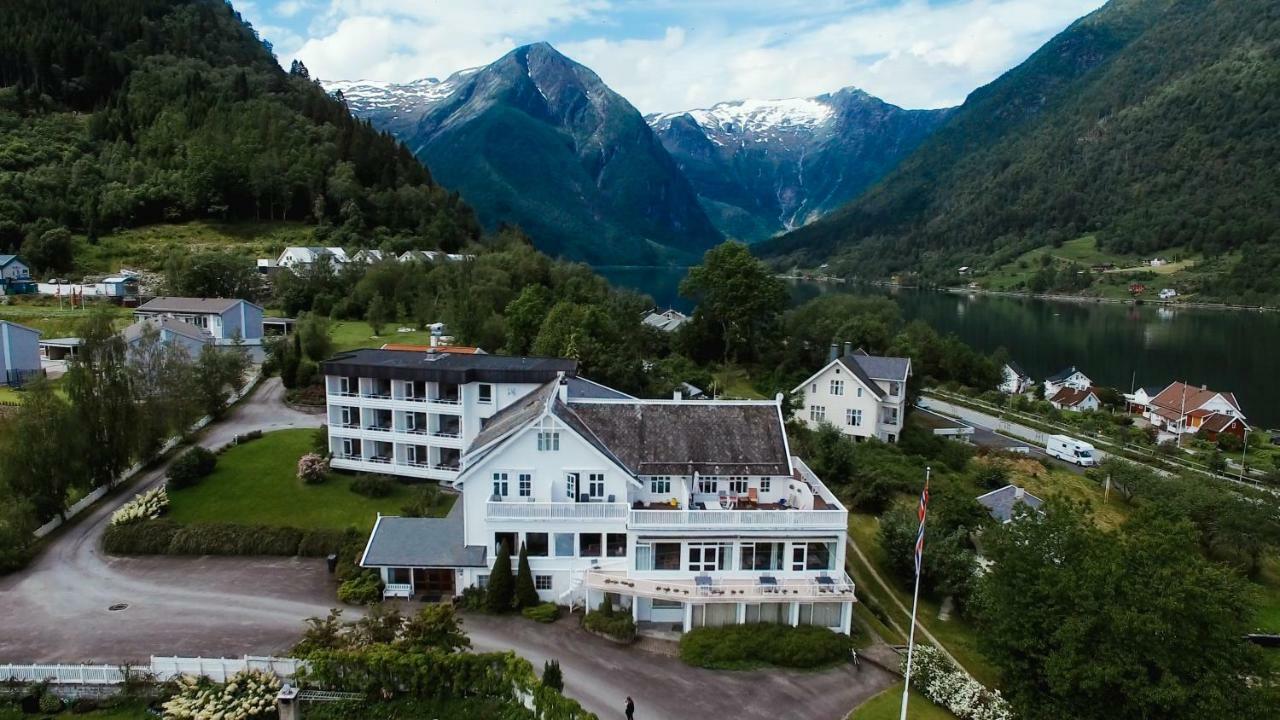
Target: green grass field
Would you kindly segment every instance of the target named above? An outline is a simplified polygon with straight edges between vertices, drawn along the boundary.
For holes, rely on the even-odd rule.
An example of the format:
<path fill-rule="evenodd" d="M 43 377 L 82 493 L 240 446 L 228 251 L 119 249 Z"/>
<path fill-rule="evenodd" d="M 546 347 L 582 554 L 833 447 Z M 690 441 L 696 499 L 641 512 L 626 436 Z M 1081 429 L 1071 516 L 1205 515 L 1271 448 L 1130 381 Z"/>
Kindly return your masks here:
<path fill-rule="evenodd" d="M 426 345 L 430 344 L 430 331 L 418 331 L 414 322 L 389 322 L 382 330 L 382 334 L 375 336 L 370 326 L 365 321 L 336 321 L 331 324 L 330 336 L 333 342 L 335 351 L 343 351 L 361 348 L 376 348 L 387 343 Z M 399 327 L 408 327 L 415 328 L 414 332 L 404 333 L 396 332 Z M 494 348 L 484 348 L 489 352 L 496 352 Z"/>
<path fill-rule="evenodd" d="M 849 715 L 848 720 L 896 720 L 900 717 L 902 684 L 898 683 L 893 687 L 880 693 L 858 707 Z M 954 720 L 955 716 L 946 710 L 934 704 L 922 695 L 913 690 L 910 695 L 907 717 L 911 720 Z"/>
<path fill-rule="evenodd" d="M 223 223 L 198 221 L 180 224 L 161 224 L 125 230 L 101 237 L 93 245 L 84 237 L 76 237 L 74 249 L 76 269 L 83 273 L 106 273 L 118 271 L 121 267 L 159 271 L 172 250 L 190 254 L 205 251 L 233 252 L 251 258 L 267 257 L 274 258 L 287 246 L 313 245 L 313 226 L 301 223 L 285 222 L 257 222 Z"/>
<path fill-rule="evenodd" d="M 348 488 L 354 477 L 335 473 L 323 484 L 306 486 L 296 478 L 296 460 L 311 449 L 313 429 L 273 431 L 256 440 L 230 449 L 219 456 L 216 471 L 196 486 L 170 493 L 170 518 L 180 523 L 218 522 L 286 526 L 308 529 L 343 529 L 351 526 L 366 532 L 372 528 L 378 513 L 398 515 L 412 496 L 412 488 L 398 484 L 390 497 L 373 499 L 352 493 Z M 439 513 L 446 514 L 451 504 L 446 502 Z"/>
<path fill-rule="evenodd" d="M 123 327 L 131 321 L 131 311 L 106 302 L 90 302 L 86 309 L 71 309 L 60 305 L 56 298 L 37 296 L 23 296 L 19 298 L 13 298 L 9 304 L 0 305 L 0 320 L 6 320 L 41 331 L 43 339 L 76 336 L 81 323 L 94 312 L 107 312 L 112 316 L 114 324 L 118 327 Z"/>

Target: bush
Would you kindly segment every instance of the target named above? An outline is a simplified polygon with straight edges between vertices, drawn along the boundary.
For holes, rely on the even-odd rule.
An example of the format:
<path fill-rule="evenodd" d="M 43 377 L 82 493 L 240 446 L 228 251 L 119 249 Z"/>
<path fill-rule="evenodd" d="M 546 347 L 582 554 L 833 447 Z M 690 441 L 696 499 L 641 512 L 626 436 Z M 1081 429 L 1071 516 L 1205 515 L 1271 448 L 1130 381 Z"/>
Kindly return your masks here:
<path fill-rule="evenodd" d="M 331 453 L 329 442 L 328 425 L 322 425 L 314 431 L 312 437 L 312 443 L 313 453 L 322 457 L 326 458 L 330 457 Z"/>
<path fill-rule="evenodd" d="M 41 713 L 46 714 L 55 714 L 60 712 L 63 707 L 63 701 L 56 695 L 47 691 L 40 696 L 38 707 Z"/>
<path fill-rule="evenodd" d="M 618 641 L 628 643 L 634 641 L 636 636 L 636 626 L 630 613 L 614 613 L 610 599 L 606 597 L 601 603 L 597 611 L 583 616 L 582 627 L 590 631 L 598 633 Z"/>
<path fill-rule="evenodd" d="M 159 487 L 138 494 L 131 500 L 123 505 L 112 514 L 109 525 L 117 526 L 157 519 L 167 511 L 169 502 L 165 488 Z"/>
<path fill-rule="evenodd" d="M 178 490 L 196 485 L 200 480 L 212 473 L 216 465 L 217 459 L 216 455 L 207 449 L 197 445 L 181 455 L 170 465 L 167 475 L 168 480 L 167 485 L 170 490 Z"/>
<path fill-rule="evenodd" d="M 314 529 L 303 531 L 297 550 L 297 555 L 305 557 L 322 557 L 339 553 L 342 548 L 354 535 L 354 529 L 343 530 Z"/>
<path fill-rule="evenodd" d="M 355 478 L 350 484 L 349 489 L 356 494 L 371 498 L 382 498 L 391 495 L 394 491 L 396 486 L 395 481 L 384 475 L 362 475 Z"/>
<path fill-rule="evenodd" d="M 173 538 L 182 527 L 171 520 L 147 520 L 149 521 L 120 525 L 110 525 L 104 533 L 103 548 L 108 554 L 121 555 L 167 554 Z"/>
<path fill-rule="evenodd" d="M 542 623 L 553 623 L 558 619 L 560 612 L 559 607 L 554 603 L 547 602 L 522 609 L 522 615 L 527 618 Z"/>
<path fill-rule="evenodd" d="M 955 666 L 933 646 L 921 644 L 915 647 L 912 659 L 912 686 L 938 705 L 948 710 L 961 720 L 1010 720 L 1013 716 L 1007 701 L 1001 696 L 998 690 L 989 690 Z M 901 661 L 904 674 L 906 669 L 905 655 Z"/>
<path fill-rule="evenodd" d="M 235 436 L 234 441 L 235 445 L 240 445 L 259 439 L 263 436 L 263 431 L 259 430 L 256 430 Z"/>
<path fill-rule="evenodd" d="M 752 668 L 767 665 L 794 668 L 817 668 L 848 660 L 852 645 L 849 637 L 822 627 L 803 625 L 794 627 L 776 624 L 747 624 L 710 628 L 695 628 L 681 638 L 679 649 L 681 659 L 689 665 L 706 668 L 731 670 Z"/>
<path fill-rule="evenodd" d="M 338 599 L 345 603 L 356 605 L 367 605 L 381 601 L 382 597 L 383 584 L 379 575 L 376 571 L 366 570 L 341 583 L 337 592 Z"/>
<path fill-rule="evenodd" d="M 297 554 L 303 532 L 297 528 L 245 525 L 226 523 L 202 523 L 197 525 L 182 526 L 174 536 L 169 548 L 169 554 L 182 555 L 219 555 L 236 556 L 259 555 L 292 556 Z"/>
<path fill-rule="evenodd" d="M 300 457 L 297 466 L 297 478 L 307 484 L 318 484 L 325 481 L 329 467 L 326 458 L 314 453 L 307 453 Z"/>
<path fill-rule="evenodd" d="M 445 502 L 446 496 L 436 484 L 429 484 L 416 487 L 412 491 L 412 500 L 401 508 L 402 515 L 406 517 L 432 517 L 437 509 L 441 508 Z"/>
<path fill-rule="evenodd" d="M 465 610 L 478 611 L 484 611 L 486 604 L 487 594 L 485 590 L 473 585 L 464 588 L 457 600 L 457 604 Z"/>
<path fill-rule="evenodd" d="M 183 676 L 177 680 L 179 692 L 164 704 L 164 717 L 171 720 L 193 720 L 197 718 L 232 718 L 241 719 L 276 717 L 276 699 L 281 687 L 280 681 L 273 673 L 257 670 L 245 670 L 232 675 L 225 684 L 216 684 L 206 678 Z"/>

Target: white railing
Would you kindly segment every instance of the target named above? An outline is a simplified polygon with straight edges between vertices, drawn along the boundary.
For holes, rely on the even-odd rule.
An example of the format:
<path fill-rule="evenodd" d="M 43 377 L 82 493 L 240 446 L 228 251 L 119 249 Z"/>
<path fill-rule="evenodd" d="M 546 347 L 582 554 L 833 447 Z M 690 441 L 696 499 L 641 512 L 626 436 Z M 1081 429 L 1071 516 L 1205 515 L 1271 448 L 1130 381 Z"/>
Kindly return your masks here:
<path fill-rule="evenodd" d="M 679 601 L 717 602 L 769 601 L 774 602 L 799 601 L 835 602 L 855 601 L 854 582 L 843 572 L 821 583 L 816 577 L 796 578 L 777 578 L 775 583 L 767 585 L 761 584 L 758 578 L 723 578 L 713 577 L 710 584 L 699 586 L 692 577 L 670 580 L 643 579 L 628 576 L 624 573 L 609 573 L 597 571 L 587 571 L 583 582 L 588 588 L 637 596 Z"/>
<path fill-rule="evenodd" d="M 168 680 L 181 675 L 204 676 L 218 682 L 224 682 L 236 673 L 249 669 L 271 672 L 282 678 L 292 678 L 299 669 L 300 661 L 290 658 L 247 656 L 240 658 L 213 658 L 165 657 L 151 656 L 149 665 L 128 667 L 129 674 L 150 674 L 161 680 Z M 126 667 L 113 665 L 55 664 L 41 664 L 21 665 L 0 665 L 0 680 L 28 683 L 48 683 L 70 685 L 117 685 L 126 682 Z"/>
<path fill-rule="evenodd" d="M 461 401 L 458 399 L 432 398 L 427 402 L 438 404 L 456 406 L 461 404 Z"/>
<path fill-rule="evenodd" d="M 455 473 L 460 471 L 460 467 L 453 465 L 437 464 L 432 466 L 433 469 L 438 470 L 449 472 L 455 472 Z"/>
<path fill-rule="evenodd" d="M 391 464 L 393 460 L 389 457 L 371 457 L 363 459 L 366 462 L 377 464 Z"/>
<path fill-rule="evenodd" d="M 847 524 L 847 510 L 631 510 L 629 518 L 629 528 L 676 526 L 754 527 L 791 527 L 806 526 L 829 528 L 845 528 Z"/>
<path fill-rule="evenodd" d="M 438 431 L 429 433 L 431 436 L 436 437 L 454 439 L 459 438 L 460 434 L 456 432 L 451 432 Z"/>
<path fill-rule="evenodd" d="M 361 397 L 367 399 L 390 400 L 392 395 L 389 393 L 371 393 L 362 393 Z"/>
<path fill-rule="evenodd" d="M 395 400 L 405 402 L 409 402 L 424 403 L 428 402 L 428 399 L 424 397 L 408 396 L 401 397 L 394 397 Z"/>
<path fill-rule="evenodd" d="M 380 432 L 391 432 L 392 428 L 388 426 L 371 425 L 363 428 L 367 431 Z"/>
<path fill-rule="evenodd" d="M 507 502 L 486 502 L 486 518 L 492 520 L 527 520 L 550 519 L 592 520 L 626 520 L 629 507 L 626 503 L 584 503 L 562 502 L 523 502 L 517 499 Z"/>
<path fill-rule="evenodd" d="M 413 589 L 411 584 L 391 583 L 384 585 L 383 598 L 403 598 L 407 599 L 411 597 Z"/>

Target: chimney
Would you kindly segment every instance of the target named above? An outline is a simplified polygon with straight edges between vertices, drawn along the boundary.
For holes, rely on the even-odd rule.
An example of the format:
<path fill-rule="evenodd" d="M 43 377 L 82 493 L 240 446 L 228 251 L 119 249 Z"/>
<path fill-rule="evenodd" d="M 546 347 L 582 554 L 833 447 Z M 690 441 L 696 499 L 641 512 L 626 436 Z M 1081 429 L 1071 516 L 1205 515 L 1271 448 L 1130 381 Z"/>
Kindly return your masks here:
<path fill-rule="evenodd" d="M 852 342 L 850 341 L 845 341 L 843 347 L 845 356 L 851 355 L 853 351 Z"/>
<path fill-rule="evenodd" d="M 568 386 L 567 379 L 564 372 L 560 371 L 558 374 L 558 379 L 557 394 L 560 401 L 567 404 L 568 400 Z"/>
<path fill-rule="evenodd" d="M 834 342 L 830 346 L 829 361 L 835 361 L 839 356 L 839 345 Z"/>
<path fill-rule="evenodd" d="M 1025 488 L 1015 486 L 1015 500 L 1020 500 L 1024 499 L 1025 493 Z"/>
<path fill-rule="evenodd" d="M 681 390 L 677 388 L 677 389 L 673 390 L 672 397 L 673 401 L 680 402 L 683 398 Z"/>

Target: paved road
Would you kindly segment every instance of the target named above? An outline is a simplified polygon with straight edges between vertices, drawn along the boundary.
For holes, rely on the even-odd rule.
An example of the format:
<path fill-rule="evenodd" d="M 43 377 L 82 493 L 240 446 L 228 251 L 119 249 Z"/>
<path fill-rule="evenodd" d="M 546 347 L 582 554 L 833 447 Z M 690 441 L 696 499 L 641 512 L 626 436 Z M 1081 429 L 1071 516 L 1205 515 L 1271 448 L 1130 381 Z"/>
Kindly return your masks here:
<path fill-rule="evenodd" d="M 287 649 L 300 633 L 302 618 L 325 613 L 333 603 L 333 591 L 322 560 L 291 558 L 108 557 L 101 552 L 99 542 L 111 512 L 139 490 L 163 482 L 164 466 L 143 475 L 128 491 L 111 495 L 72 527 L 57 536 L 28 570 L 0 579 L 0 662 L 81 661 L 123 662 L 158 654 L 233 656 L 249 653 L 262 654 Z M 233 408 L 226 419 L 210 427 L 200 436 L 199 444 L 212 448 L 227 444 L 235 435 L 255 430 L 318 426 L 323 418 L 295 411 L 282 404 L 283 389 L 275 378 L 262 382 L 253 394 Z M 117 603 L 128 603 L 127 609 L 112 612 L 106 608 Z"/>
<path fill-rule="evenodd" d="M 740 672 L 716 672 L 686 666 L 676 658 L 631 647 L 622 647 L 581 631 L 575 618 L 563 619 L 552 625 L 535 624 L 523 618 L 466 615 L 465 628 L 476 650 L 487 651 L 512 649 L 532 662 L 540 673 L 546 659 L 558 659 L 565 677 L 566 693 L 603 720 L 621 718 L 625 697 L 630 695 L 636 703 L 636 717 L 645 720 L 721 719 L 772 720 L 779 718 L 804 718 L 808 720 L 841 720 L 852 708 L 894 684 L 898 678 L 867 662 L 858 671 L 847 665 L 821 672 L 803 672 L 779 670 Z"/>
<path fill-rule="evenodd" d="M 1048 456 L 1044 451 L 1048 434 L 1027 426 L 936 398 L 922 396 L 918 402 L 919 407 L 959 419 L 975 427 L 975 432 L 972 439 L 975 444 L 1002 449 L 1015 445 L 1029 447 L 1029 457 L 1047 460 L 1062 468 L 1077 474 L 1083 474 L 1085 468 Z M 1100 462 L 1108 455 L 1100 450 L 1096 450 Z"/>

